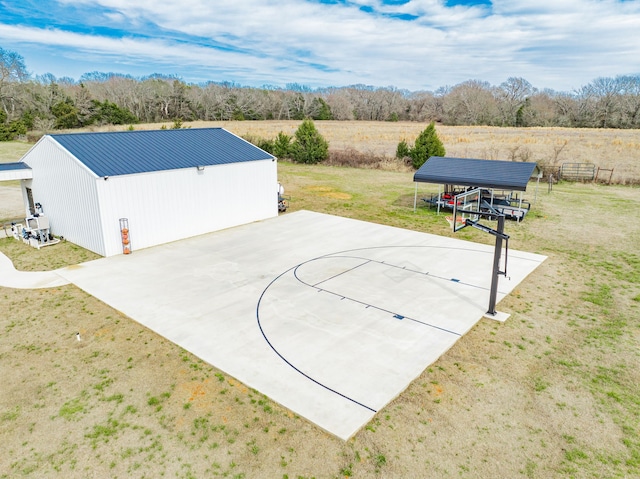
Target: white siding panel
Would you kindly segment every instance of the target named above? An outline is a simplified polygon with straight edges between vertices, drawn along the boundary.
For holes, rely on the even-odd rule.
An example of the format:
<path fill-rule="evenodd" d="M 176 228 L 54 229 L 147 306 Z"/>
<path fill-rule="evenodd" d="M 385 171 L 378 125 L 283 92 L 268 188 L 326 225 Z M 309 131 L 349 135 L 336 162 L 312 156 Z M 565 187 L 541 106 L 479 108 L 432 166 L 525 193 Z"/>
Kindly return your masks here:
<path fill-rule="evenodd" d="M 269 160 L 207 166 L 202 172 L 194 168 L 115 177 L 96 180 L 102 218 L 102 228 L 105 233 L 105 257 L 122 253 L 118 218 L 128 218 L 132 250 L 148 247 L 277 216 L 277 162 Z"/>
<path fill-rule="evenodd" d="M 52 234 L 63 236 L 70 241 L 104 256 L 105 252 L 102 235 L 95 176 L 52 139 L 45 136 L 22 159 L 32 168 L 33 178 L 30 182 L 35 202 L 41 203 L 45 214 L 49 217 Z"/>
<path fill-rule="evenodd" d="M 0 181 L 8 181 L 15 180 L 32 179 L 32 170 L 21 169 L 19 170 L 12 170 L 0 171 Z"/>

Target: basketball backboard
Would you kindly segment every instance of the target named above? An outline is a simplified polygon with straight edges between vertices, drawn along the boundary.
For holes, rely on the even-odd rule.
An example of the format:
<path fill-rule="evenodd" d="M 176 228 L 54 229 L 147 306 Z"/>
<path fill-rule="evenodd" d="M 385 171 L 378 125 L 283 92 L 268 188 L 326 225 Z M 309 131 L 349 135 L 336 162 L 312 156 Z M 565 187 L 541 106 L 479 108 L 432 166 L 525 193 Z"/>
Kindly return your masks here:
<path fill-rule="evenodd" d="M 476 188 L 459 194 L 454 197 L 453 206 L 453 215 L 447 218 L 452 227 L 452 231 L 455 232 L 467 226 L 465 221 L 469 219 L 476 222 L 479 218 L 480 205 L 482 193 L 480 188 Z"/>

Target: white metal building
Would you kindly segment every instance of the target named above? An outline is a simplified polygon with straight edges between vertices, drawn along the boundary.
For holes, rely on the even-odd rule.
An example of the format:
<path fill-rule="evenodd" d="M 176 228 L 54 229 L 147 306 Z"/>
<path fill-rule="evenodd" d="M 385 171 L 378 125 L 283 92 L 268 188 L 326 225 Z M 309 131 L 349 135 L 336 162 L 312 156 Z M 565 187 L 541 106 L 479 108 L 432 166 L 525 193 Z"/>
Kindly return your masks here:
<path fill-rule="evenodd" d="M 277 216 L 277 163 L 275 157 L 222 128 L 191 129 L 45 135 L 20 161 L 31 168 L 31 178 L 22 179 L 22 188 L 27 214 L 39 203 L 50 222 L 51 232 L 105 257 L 123 253 L 120 218 L 127 218 L 132 251 L 251 222 Z"/>

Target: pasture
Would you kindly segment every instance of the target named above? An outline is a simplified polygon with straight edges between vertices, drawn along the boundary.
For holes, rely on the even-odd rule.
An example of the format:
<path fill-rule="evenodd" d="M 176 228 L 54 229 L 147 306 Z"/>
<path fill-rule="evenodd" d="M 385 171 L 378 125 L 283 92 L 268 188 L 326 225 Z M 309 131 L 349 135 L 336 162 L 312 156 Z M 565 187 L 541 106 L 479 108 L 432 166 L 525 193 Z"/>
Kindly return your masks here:
<path fill-rule="evenodd" d="M 564 163 L 591 163 L 600 168 L 613 169 L 612 182 L 620 184 L 637 185 L 640 181 L 640 135 L 638 130 L 573 128 L 509 128 L 481 126 L 451 126 L 437 125 L 436 130 L 446 149 L 448 156 L 456 157 L 519 161 L 533 161 L 546 166 L 557 167 Z M 404 139 L 411 144 L 427 124 L 412 122 L 335 121 L 315 121 L 316 128 L 329 142 L 330 150 L 348 152 L 352 150 L 365 154 L 386 157 L 389 161 L 383 161 L 382 168 L 396 170 L 404 168 L 393 159 L 398 143 Z M 254 121 L 182 122 L 182 128 L 223 127 L 238 135 L 272 139 L 281 131 L 292 137 L 301 121 Z M 168 121 L 163 124 L 142 124 L 130 126 L 137 130 L 144 129 L 172 128 L 173 122 Z M 88 127 L 92 131 L 121 131 L 131 128 L 123 126 Z M 3 157 L 3 147 L 0 143 L 0 162 Z"/>
<path fill-rule="evenodd" d="M 449 126 L 437 125 L 436 130 L 444 145 L 448 156 L 455 157 L 537 162 L 542 165 L 559 166 L 565 162 L 593 163 L 597 168 L 614 169 L 612 181 L 623 184 L 638 184 L 640 180 L 640 135 L 638 130 L 545 128 L 512 128 Z M 326 121 L 316 123 L 317 128 L 330 144 L 330 149 L 343 150 L 351 148 L 361 152 L 394 157 L 398 142 L 405 138 L 411 145 L 427 124 L 407 122 L 348 122 Z M 292 136 L 300 122 L 294 121 L 268 122 L 224 122 L 219 125 L 239 135 L 251 134 L 265 138 L 274 138 L 280 130 Z M 194 123 L 194 127 L 208 125 L 204 123 Z"/>
<path fill-rule="evenodd" d="M 227 477 L 234 478 L 457 477 L 479 478 L 511 477 L 632 477 L 640 475 L 640 368 L 640 192 L 637 187 L 560 183 L 548 194 L 546 184 L 539 187 L 531 213 L 522 224 L 507 222 L 512 248 L 549 256 L 498 308 L 512 315 L 505 324 L 483 319 L 348 442 L 337 439 L 73 286 L 31 291 L 0 288 L 0 369 L 4 383 L 0 391 L 0 477 Z M 285 185 L 291 211 L 305 209 L 447 236 L 452 235 L 443 216 L 422 207 L 414 214 L 412 172 L 301 165 L 280 162 L 279 179 Z M 597 138 L 586 130 L 562 130 L 562 134 L 588 135 L 588 140 L 575 146 L 583 155 L 627 173 L 638 183 L 638 132 L 608 130 Z M 67 243 L 37 251 L 11 239 L 2 239 L 0 249 L 22 270 L 50 269 L 93 259 L 94 255 Z M 415 135 L 423 125 L 377 124 L 365 125 L 332 122 L 317 124 L 335 148 L 341 133 L 345 145 L 360 149 L 354 142 L 368 131 L 360 144 L 394 151 L 398 133 L 374 128 L 415 128 Z M 438 126 L 449 155 L 461 155 L 455 148 L 482 153 L 501 131 L 500 152 L 508 152 L 510 130 L 482 129 L 476 135 Z M 542 129 L 540 140 L 531 132 L 530 147 L 539 143 L 546 156 L 561 139 Z M 241 135 L 240 127 L 257 127 L 253 134 L 269 137 L 268 124 L 242 122 L 224 126 Z M 492 237 L 467 227 L 455 237 L 488 244 Z M 437 186 L 420 186 L 420 195 L 437 190 Z M 533 202 L 535 185 L 531 183 L 526 196 Z M 609 150 L 619 140 L 620 156 Z M 84 341 L 76 341 L 75 332 L 80 331 Z M 273 135 L 284 128 L 274 124 Z M 327 133 L 330 124 L 337 138 Z"/>

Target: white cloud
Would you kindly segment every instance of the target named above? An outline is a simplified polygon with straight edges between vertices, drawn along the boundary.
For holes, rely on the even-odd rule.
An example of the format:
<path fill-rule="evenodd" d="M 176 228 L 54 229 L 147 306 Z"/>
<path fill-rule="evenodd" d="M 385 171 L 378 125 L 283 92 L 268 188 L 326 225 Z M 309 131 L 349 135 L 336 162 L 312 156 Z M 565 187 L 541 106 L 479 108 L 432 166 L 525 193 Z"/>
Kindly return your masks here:
<path fill-rule="evenodd" d="M 258 0 L 238 0 L 221 4 L 203 0 L 184 0 L 180 2 L 161 2 L 146 0 L 63 0 L 61 5 L 96 9 L 96 25 L 124 29 L 132 34 L 117 38 L 30 27 L 0 25 L 0 41 L 6 39 L 36 48 L 54 45 L 76 58 L 107 55 L 116 62 L 149 64 L 149 74 L 163 65 L 188 80 L 194 72 L 202 79 L 210 72 L 219 75 L 227 70 L 231 77 L 224 79 L 251 84 L 296 82 L 313 86 L 363 83 L 381 86 L 393 85 L 414 90 L 450 85 L 474 78 L 497 84 L 512 76 L 522 76 L 539 88 L 573 89 L 597 77 L 640 72 L 640 43 L 636 34 L 640 29 L 640 2 L 622 2 L 611 0 L 494 0 L 492 6 L 447 8 L 441 0 L 414 0 L 399 6 L 384 5 L 380 0 L 364 0 L 349 6 L 292 0 L 269 2 Z M 389 14 L 419 15 L 416 21 L 404 21 Z M 376 13 L 365 13 L 359 6 L 371 7 Z"/>

